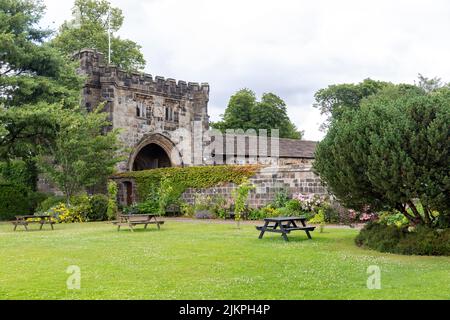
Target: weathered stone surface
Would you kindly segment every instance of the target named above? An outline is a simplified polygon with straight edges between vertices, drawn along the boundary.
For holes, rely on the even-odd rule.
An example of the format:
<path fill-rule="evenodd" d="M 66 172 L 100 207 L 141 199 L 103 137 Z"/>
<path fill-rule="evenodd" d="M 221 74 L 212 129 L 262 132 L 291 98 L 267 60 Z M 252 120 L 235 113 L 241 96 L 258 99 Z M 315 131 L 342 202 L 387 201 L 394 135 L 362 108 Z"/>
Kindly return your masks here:
<path fill-rule="evenodd" d="M 209 127 L 208 104 L 210 87 L 207 83 L 201 83 L 178 81 L 148 74 L 128 73 L 105 63 L 101 53 L 89 49 L 78 52 L 76 56 L 80 61 L 80 72 L 88 77 L 83 92 L 83 104 L 90 111 L 101 103 L 105 103 L 104 111 L 109 113 L 109 117 L 112 124 L 111 128 L 121 129 L 120 139 L 129 150 L 126 156 L 127 160 L 119 164 L 118 171 L 139 170 L 161 166 L 190 165 L 184 161 L 187 157 L 203 164 L 207 163 L 203 157 L 202 152 L 198 153 L 183 154 L 177 149 L 177 145 L 184 137 L 175 138 L 173 133 L 182 128 L 193 134 L 188 138 L 195 149 L 195 143 L 205 146 L 202 135 L 194 130 L 194 122 L 201 124 L 202 130 L 206 131 Z M 257 188 L 250 194 L 249 205 L 253 207 L 259 207 L 271 202 L 278 191 L 287 190 L 290 194 L 299 193 L 309 193 L 322 194 L 326 192 L 319 179 L 311 170 L 316 142 L 299 140 L 285 139 L 273 140 L 276 144 L 259 144 L 247 137 L 242 139 L 245 143 L 243 150 L 244 154 L 228 154 L 225 141 L 223 151 L 226 153 L 216 152 L 221 158 L 232 159 L 226 163 L 271 163 L 270 167 L 265 167 L 250 180 Z M 192 203 L 196 193 L 217 194 L 229 198 L 236 187 L 232 183 L 211 188 L 199 190 L 188 189 L 182 196 L 185 201 Z M 131 180 L 117 179 L 119 186 L 119 202 L 124 205 L 138 201 L 135 182 Z M 275 162 L 267 157 L 273 149 L 277 149 L 278 155 Z M 159 155 L 152 158 L 152 153 L 158 152 L 168 154 L 165 158 Z M 236 135 L 236 142 L 234 138 L 230 143 L 237 146 L 239 135 Z M 159 149 L 148 149 L 149 145 L 156 145 Z M 147 158 L 141 157 L 142 152 Z M 151 162 L 156 159 L 156 163 Z"/>
<path fill-rule="evenodd" d="M 128 156 L 129 160 L 120 163 L 118 167 L 119 171 L 132 170 L 132 158 L 137 148 L 143 147 L 143 142 L 148 136 L 157 134 L 171 139 L 170 133 L 182 127 L 192 133 L 193 121 L 200 121 L 204 129 L 208 128 L 209 119 L 207 112 L 207 106 L 209 98 L 209 85 L 205 83 L 200 84 L 192 82 L 178 81 L 157 76 L 153 79 L 150 74 L 127 73 L 113 66 L 103 64 L 103 54 L 87 49 L 79 52 L 76 56 L 80 61 L 80 73 L 88 77 L 83 93 L 84 104 L 89 111 L 104 101 L 104 110 L 109 113 L 113 128 L 121 129 L 120 138 L 126 147 L 132 150 Z"/>

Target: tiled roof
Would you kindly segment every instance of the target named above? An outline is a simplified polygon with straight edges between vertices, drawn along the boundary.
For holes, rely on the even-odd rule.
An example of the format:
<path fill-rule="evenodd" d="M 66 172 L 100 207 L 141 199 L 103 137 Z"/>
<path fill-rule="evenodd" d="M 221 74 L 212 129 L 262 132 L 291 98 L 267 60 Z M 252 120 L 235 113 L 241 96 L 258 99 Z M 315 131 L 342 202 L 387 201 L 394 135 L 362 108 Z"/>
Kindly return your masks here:
<path fill-rule="evenodd" d="M 316 141 L 299 140 L 293 139 L 285 139 L 281 138 L 279 142 L 279 156 L 289 158 L 314 158 L 314 154 L 317 143 Z"/>
<path fill-rule="evenodd" d="M 280 158 L 304 158 L 313 159 L 316 146 L 318 142 L 304 140 L 290 139 L 278 138 L 279 148 L 278 153 Z M 245 155 L 249 155 L 249 147 L 252 155 L 256 154 L 258 149 L 257 142 L 255 142 L 249 146 L 249 141 L 248 136 L 246 136 L 245 149 Z M 215 150 L 215 154 L 226 154 L 226 142 L 224 138 L 223 146 L 223 150 Z M 271 141 L 272 141 L 269 137 L 267 140 L 267 154 L 270 155 L 271 153 Z M 234 149 L 236 150 L 237 142 L 237 138 L 234 141 Z"/>

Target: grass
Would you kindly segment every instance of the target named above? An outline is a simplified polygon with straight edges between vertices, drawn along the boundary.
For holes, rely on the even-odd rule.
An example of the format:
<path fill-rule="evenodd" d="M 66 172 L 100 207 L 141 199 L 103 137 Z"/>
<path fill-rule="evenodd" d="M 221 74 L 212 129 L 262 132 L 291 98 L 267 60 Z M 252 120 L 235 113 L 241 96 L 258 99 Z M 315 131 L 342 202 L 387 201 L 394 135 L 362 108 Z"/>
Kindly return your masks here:
<path fill-rule="evenodd" d="M 7 299 L 434 299 L 450 299 L 450 257 L 425 257 L 384 254 L 359 248 L 353 245 L 357 230 L 326 228 L 325 233 L 313 232 L 313 240 L 308 240 L 303 233 L 294 233 L 290 236 L 291 242 L 285 243 L 277 234 L 269 234 L 259 241 L 254 225 L 243 225 L 239 231 L 231 224 L 168 221 L 159 232 L 154 228 L 132 232 L 126 231 L 119 232 L 109 223 L 93 223 L 57 225 L 55 231 L 48 230 L 27 232 L 21 231 L 13 232 L 10 224 L 0 224 L 0 299 Z M 70 264 L 81 267 L 81 290 L 68 290 L 66 286 L 66 269 Z M 374 264 L 381 268 L 381 290 L 368 290 L 366 284 L 368 276 L 366 268 Z"/>

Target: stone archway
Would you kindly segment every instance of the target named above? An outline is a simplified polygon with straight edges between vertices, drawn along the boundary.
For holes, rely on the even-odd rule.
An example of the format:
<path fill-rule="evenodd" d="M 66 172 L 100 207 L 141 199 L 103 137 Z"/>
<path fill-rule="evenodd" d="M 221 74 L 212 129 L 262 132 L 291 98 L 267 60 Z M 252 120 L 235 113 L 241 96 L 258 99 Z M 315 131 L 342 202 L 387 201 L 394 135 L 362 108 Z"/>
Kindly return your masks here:
<path fill-rule="evenodd" d="M 138 171 L 150 169 L 162 168 L 167 167 L 171 167 L 171 161 L 169 156 L 162 147 L 156 144 L 152 143 L 142 148 L 136 156 L 134 161 L 132 171 Z"/>
<path fill-rule="evenodd" d="M 152 135 L 144 137 L 134 150 L 129 160 L 128 167 L 130 171 L 136 171 L 182 165 L 180 154 L 173 142 L 165 136 L 161 134 L 152 134 Z"/>

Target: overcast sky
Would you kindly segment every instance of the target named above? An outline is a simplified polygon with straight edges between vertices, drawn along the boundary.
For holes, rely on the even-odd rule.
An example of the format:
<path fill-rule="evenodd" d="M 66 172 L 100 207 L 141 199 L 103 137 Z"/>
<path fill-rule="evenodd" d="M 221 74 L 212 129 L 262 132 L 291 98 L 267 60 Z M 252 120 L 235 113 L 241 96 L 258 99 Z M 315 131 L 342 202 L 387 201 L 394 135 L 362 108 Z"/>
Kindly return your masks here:
<path fill-rule="evenodd" d="M 147 62 L 146 72 L 156 75 L 194 82 L 208 82 L 211 88 L 209 110 L 212 121 L 217 120 L 224 110 L 231 95 L 240 88 L 251 88 L 259 96 L 265 92 L 274 92 L 286 101 L 290 117 L 300 129 L 305 131 L 305 140 L 320 140 L 325 133 L 318 131 L 322 120 L 318 110 L 312 107 L 315 91 L 331 84 L 360 81 L 368 77 L 379 80 L 413 83 L 419 73 L 429 77 L 438 77 L 450 82 L 450 0 L 341 0 L 337 1 L 263 0 L 110 0 L 112 4 L 122 9 L 125 17 L 124 25 L 118 34 L 140 44 Z M 70 18 L 73 1 L 44 0 L 48 11 L 42 23 L 55 29 L 65 20 Z"/>

